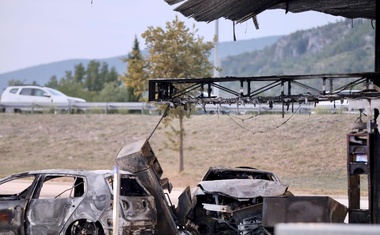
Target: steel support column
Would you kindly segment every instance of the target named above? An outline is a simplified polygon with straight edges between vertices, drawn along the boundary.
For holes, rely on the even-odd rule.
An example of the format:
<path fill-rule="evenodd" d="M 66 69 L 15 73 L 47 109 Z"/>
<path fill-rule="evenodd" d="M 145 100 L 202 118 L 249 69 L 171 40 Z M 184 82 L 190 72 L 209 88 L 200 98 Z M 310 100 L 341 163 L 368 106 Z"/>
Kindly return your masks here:
<path fill-rule="evenodd" d="M 369 197 L 371 201 L 369 204 L 371 206 L 370 211 L 371 209 L 371 223 L 374 224 L 380 224 L 380 135 L 377 128 L 374 131 L 374 151 L 373 156 L 372 163 L 370 167 L 370 171 L 372 175 L 371 180 L 371 193 L 370 197 Z"/>
<path fill-rule="evenodd" d="M 376 4 L 376 11 L 375 30 L 375 72 L 380 72 L 380 22 L 376 19 L 379 18 L 380 12 L 380 3 L 379 5 L 377 1 Z M 380 85 L 380 81 L 376 80 L 375 84 L 379 86 Z"/>
<path fill-rule="evenodd" d="M 371 164 L 370 171 L 372 173 L 371 192 L 371 203 L 370 201 L 371 209 L 370 207 L 372 217 L 371 219 L 371 223 L 376 224 L 380 224 L 380 135 L 377 128 L 375 128 L 374 133 L 374 149 L 373 164 Z M 375 38 L 375 72 L 380 72 L 380 24 L 378 20 L 380 13 L 380 5 L 377 0 L 376 3 Z M 376 86 L 380 86 L 380 76 L 375 76 L 372 80 Z"/>

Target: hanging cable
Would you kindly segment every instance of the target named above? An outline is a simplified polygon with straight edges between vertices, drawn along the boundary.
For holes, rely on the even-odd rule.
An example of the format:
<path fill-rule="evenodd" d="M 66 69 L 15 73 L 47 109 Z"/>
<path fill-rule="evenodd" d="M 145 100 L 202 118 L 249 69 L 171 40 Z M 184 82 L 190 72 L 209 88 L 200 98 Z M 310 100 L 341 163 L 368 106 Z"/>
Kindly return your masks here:
<path fill-rule="evenodd" d="M 237 116 L 234 116 L 232 117 L 240 120 L 243 122 L 246 120 L 252 119 L 260 115 L 258 114 L 251 116 L 247 118 L 241 118 Z"/>
<path fill-rule="evenodd" d="M 155 131 L 158 127 L 159 123 L 160 124 L 164 117 L 166 117 L 170 107 L 170 104 L 168 104 L 158 123 L 157 123 L 155 127 L 147 139 L 147 141 L 149 141 Z"/>
<path fill-rule="evenodd" d="M 276 126 L 270 130 L 266 131 L 256 131 L 256 132 L 249 129 L 245 127 L 232 118 L 228 113 L 229 112 L 225 112 L 230 119 L 237 125 L 244 130 L 247 131 L 251 132 L 254 135 L 258 133 L 266 133 L 274 130 L 279 128 L 280 127 L 284 125 L 297 113 L 301 106 L 301 104 L 299 104 L 299 105 L 295 112 L 291 113 L 293 114 L 283 122 L 280 125 Z M 244 119 L 241 120 L 244 121 Z M 254 117 L 249 117 L 252 118 Z"/>

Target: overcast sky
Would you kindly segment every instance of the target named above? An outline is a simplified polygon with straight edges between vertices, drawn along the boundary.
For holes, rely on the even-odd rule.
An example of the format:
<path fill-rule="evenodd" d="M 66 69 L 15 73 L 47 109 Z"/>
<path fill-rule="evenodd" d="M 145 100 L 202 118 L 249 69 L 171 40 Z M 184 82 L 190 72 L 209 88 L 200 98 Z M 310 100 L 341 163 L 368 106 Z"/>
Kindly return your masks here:
<path fill-rule="evenodd" d="M 215 23 L 197 22 L 190 18 L 183 17 L 180 13 L 174 11 L 174 7 L 169 5 L 163 0 L 0 0 L 0 74 L 32 66 L 70 59 L 100 59 L 127 54 L 132 48 L 135 35 L 139 38 L 141 50 L 145 47 L 144 42 L 140 35 L 150 26 L 159 27 L 165 27 L 165 23 L 174 19 L 176 15 L 190 27 L 194 24 L 199 29 L 198 33 L 208 41 L 212 40 L 215 30 Z M 256 31 L 251 20 L 237 25 L 235 33 L 237 40 L 257 38 L 266 36 L 285 35 L 300 30 L 324 25 L 342 19 L 325 14 L 313 12 L 297 14 L 286 13 L 281 10 L 271 10 L 258 15 L 260 29 Z M 231 21 L 219 20 L 219 41 L 233 41 L 233 30 Z"/>

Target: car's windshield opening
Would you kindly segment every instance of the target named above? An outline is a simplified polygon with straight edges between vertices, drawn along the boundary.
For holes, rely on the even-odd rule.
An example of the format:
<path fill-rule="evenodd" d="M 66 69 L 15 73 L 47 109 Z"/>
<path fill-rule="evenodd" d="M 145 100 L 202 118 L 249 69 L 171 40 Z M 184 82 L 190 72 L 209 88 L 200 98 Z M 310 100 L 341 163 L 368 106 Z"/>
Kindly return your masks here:
<path fill-rule="evenodd" d="M 209 173 L 203 180 L 204 181 L 222 180 L 231 179 L 262 179 L 267 180 L 274 181 L 274 179 L 272 175 L 266 173 L 260 172 L 256 172 L 236 171 L 232 171 L 224 170 L 222 171 L 214 171 Z"/>
<path fill-rule="evenodd" d="M 28 175 L 28 176 L 17 178 L 11 180 L 4 183 L 0 184 L 0 194 L 3 195 L 14 195 L 16 196 L 21 195 L 26 192 L 27 192 L 30 187 L 31 187 L 35 177 L 34 175 Z"/>

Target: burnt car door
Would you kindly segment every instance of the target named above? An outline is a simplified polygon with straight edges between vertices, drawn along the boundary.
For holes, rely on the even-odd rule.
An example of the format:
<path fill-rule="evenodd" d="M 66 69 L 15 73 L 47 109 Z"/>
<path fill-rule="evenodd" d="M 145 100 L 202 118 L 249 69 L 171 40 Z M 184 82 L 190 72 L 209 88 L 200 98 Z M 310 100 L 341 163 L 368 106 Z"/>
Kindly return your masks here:
<path fill-rule="evenodd" d="M 24 222 L 25 216 L 25 212 L 29 201 L 34 191 L 37 184 L 37 181 L 35 176 L 24 174 L 25 175 L 13 176 L 5 179 L 0 182 L 0 234 L 14 234 L 25 235 L 25 226 Z"/>
<path fill-rule="evenodd" d="M 44 177 L 30 202 L 29 207 L 26 213 L 28 221 L 27 231 L 28 231 L 30 235 L 48 234 L 60 234 L 67 221 L 83 199 L 86 188 L 86 182 L 84 177 L 74 176 L 66 176 L 50 174 Z"/>

